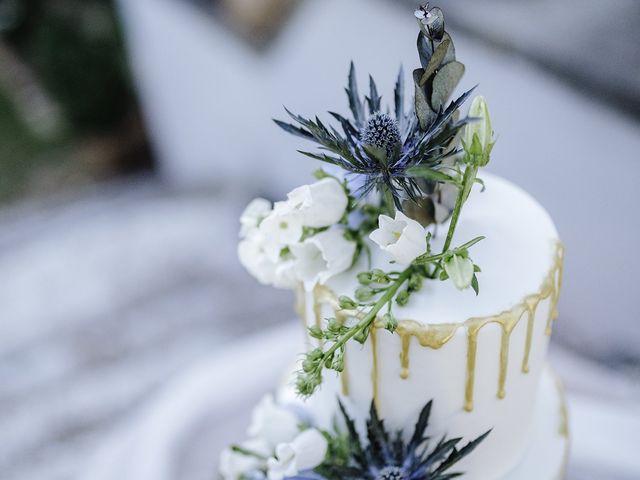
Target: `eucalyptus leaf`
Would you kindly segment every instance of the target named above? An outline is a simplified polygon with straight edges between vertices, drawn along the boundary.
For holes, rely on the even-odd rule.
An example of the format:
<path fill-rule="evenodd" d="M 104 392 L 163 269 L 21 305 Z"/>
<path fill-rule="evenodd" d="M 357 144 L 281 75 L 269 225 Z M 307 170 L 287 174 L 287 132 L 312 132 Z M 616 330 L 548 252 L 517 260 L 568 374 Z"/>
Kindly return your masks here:
<path fill-rule="evenodd" d="M 413 76 L 415 84 L 415 112 L 422 130 L 426 130 L 433 122 L 437 118 L 437 114 L 430 107 L 426 91 L 420 84 L 420 80 L 424 73 L 424 69 L 417 69 L 413 71 Z"/>
<path fill-rule="evenodd" d="M 442 62 L 443 65 L 456 61 L 456 52 L 454 44 L 452 38 L 446 31 L 445 33 L 442 42 L 449 41 L 449 45 L 445 56 Z"/>
<path fill-rule="evenodd" d="M 428 37 L 421 31 L 418 36 L 417 43 L 417 48 L 421 64 L 423 69 L 426 69 L 430 61 L 433 54 L 432 44 Z"/>
<path fill-rule="evenodd" d="M 436 74 L 433 81 L 433 90 L 431 100 L 431 105 L 434 110 L 438 110 L 445 105 L 455 90 L 462 77 L 464 74 L 465 68 L 463 64 L 459 62 L 451 62 L 451 63 L 444 65 Z"/>
<path fill-rule="evenodd" d="M 425 85 L 430 77 L 431 77 L 442 64 L 449 50 L 451 43 L 451 39 L 443 39 L 443 41 L 437 46 L 423 75 L 421 81 L 420 80 L 421 85 Z"/>

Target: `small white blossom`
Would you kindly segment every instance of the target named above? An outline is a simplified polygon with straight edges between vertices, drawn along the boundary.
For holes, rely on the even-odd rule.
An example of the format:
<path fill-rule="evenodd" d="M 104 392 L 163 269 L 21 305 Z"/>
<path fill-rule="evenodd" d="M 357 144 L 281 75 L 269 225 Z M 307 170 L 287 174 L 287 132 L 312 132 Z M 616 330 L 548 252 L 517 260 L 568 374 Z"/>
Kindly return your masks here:
<path fill-rule="evenodd" d="M 466 289 L 471 285 L 474 274 L 474 264 L 470 259 L 457 255 L 453 255 L 449 260 L 444 263 L 444 268 L 447 274 L 454 284 L 457 289 L 462 290 Z"/>
<path fill-rule="evenodd" d="M 253 455 L 247 455 L 238 452 L 234 452 L 230 447 L 221 452 L 220 458 L 219 469 L 221 475 L 224 480 L 239 480 L 251 473 L 266 468 L 266 461 Z M 261 439 L 252 439 L 245 442 L 240 445 L 243 449 L 256 454 L 264 458 L 268 457 L 272 454 L 272 450 Z"/>
<path fill-rule="evenodd" d="M 304 226 L 316 228 L 328 227 L 337 223 L 342 219 L 346 210 L 348 203 L 348 198 L 342 185 L 335 178 L 325 178 L 310 185 L 305 185 L 297 188 L 288 194 L 288 199 L 287 203 L 294 209 L 300 213 Z"/>
<path fill-rule="evenodd" d="M 344 238 L 343 230 L 338 229 L 332 229 L 320 233 L 307 239 L 302 243 L 290 246 L 294 259 L 294 266 L 297 277 L 304 283 L 306 289 L 310 290 L 317 284 L 322 284 L 335 275 L 343 272 L 351 267 L 356 249 L 356 244 Z"/>
<path fill-rule="evenodd" d="M 419 256 L 426 253 L 425 229 L 416 221 L 409 218 L 401 212 L 397 211 L 394 219 L 385 215 L 380 215 L 379 220 L 379 228 L 370 234 L 370 239 L 373 241 L 394 260 L 399 263 L 405 265 L 409 265 Z"/>
<path fill-rule="evenodd" d="M 251 423 L 248 430 L 248 435 L 254 438 L 258 438 L 273 448 L 283 443 L 291 442 L 298 434 L 299 430 L 298 425 L 299 421 L 296 415 L 292 412 L 276 404 L 272 395 L 266 395 L 253 410 Z"/>
<path fill-rule="evenodd" d="M 266 241 L 266 237 L 257 230 L 240 242 L 238 246 L 238 256 L 241 263 L 259 282 L 265 285 L 271 285 L 277 288 L 288 289 L 294 288 L 298 282 L 293 267 L 293 262 L 285 258 L 277 257 L 274 261 L 274 256 L 270 251 L 274 248 Z"/>
<path fill-rule="evenodd" d="M 241 229 L 240 237 L 244 238 L 256 230 L 263 219 L 267 217 L 272 212 L 272 205 L 268 200 L 261 198 L 256 198 L 247 206 L 240 217 Z"/>
<path fill-rule="evenodd" d="M 302 216 L 299 211 L 295 210 L 289 202 L 277 202 L 274 206 L 273 210 L 267 217 L 263 219 L 260 225 L 259 230 L 264 239 L 263 245 L 266 252 L 274 262 L 278 260 L 283 249 L 299 242 L 303 232 L 303 227 Z"/>
<path fill-rule="evenodd" d="M 325 437 L 317 429 L 310 429 L 301 433 L 290 443 L 284 443 L 277 446 L 275 456 L 269 459 L 267 463 L 269 480 L 282 480 L 286 477 L 291 477 L 297 475 L 301 472 L 313 469 L 321 465 L 327 455 L 328 443 Z"/>

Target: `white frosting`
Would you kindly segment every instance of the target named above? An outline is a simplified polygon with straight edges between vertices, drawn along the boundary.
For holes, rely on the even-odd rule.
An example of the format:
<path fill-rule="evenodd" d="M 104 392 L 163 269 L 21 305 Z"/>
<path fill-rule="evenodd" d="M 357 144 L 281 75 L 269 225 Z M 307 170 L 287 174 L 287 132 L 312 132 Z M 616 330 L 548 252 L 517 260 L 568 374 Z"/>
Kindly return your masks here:
<path fill-rule="evenodd" d="M 470 251 L 472 259 L 483 269 L 479 277 L 481 295 L 476 297 L 472 290 L 460 292 L 449 282 L 430 281 L 425 283 L 419 295 L 415 295 L 406 307 L 393 307 L 397 318 L 411 319 L 431 324 L 440 323 L 460 323 L 472 317 L 493 315 L 510 308 L 526 296 L 538 291 L 551 266 L 558 234 L 550 216 L 529 194 L 502 178 L 482 172 L 481 176 L 487 188 L 483 193 L 476 187 L 464 207 L 457 227 L 452 246 L 458 246 L 478 236 L 486 236 L 485 240 L 474 246 Z M 326 285 L 340 295 L 353 295 L 357 284 L 356 273 L 368 268 L 366 255 L 362 255 L 359 262 L 352 270 L 330 280 Z M 396 270 L 401 267 L 391 265 L 377 246 L 372 243 L 371 248 L 373 267 Z M 439 252 L 445 240 L 448 224 L 438 226 L 437 236 L 432 240 L 432 251 Z"/>
<path fill-rule="evenodd" d="M 402 349 L 400 336 L 381 330 L 377 334 L 377 371 L 373 367 L 373 355 L 371 339 L 363 346 L 352 342 L 348 345 L 346 379 L 349 386 L 348 404 L 353 415 L 362 421 L 366 416 L 372 400 L 374 388 L 373 374 L 377 372 L 378 404 L 382 416 L 390 429 L 403 429 L 410 434 L 421 409 L 430 399 L 434 400 L 431 423 L 431 434 L 436 437 L 446 433 L 470 440 L 492 428 L 492 433 L 475 452 L 459 464 L 469 480 L 491 480 L 501 478 L 519 462 L 527 445 L 540 374 L 544 366 L 549 337 L 545 334 L 551 299 L 541 301 L 536 311 L 533 331 L 529 374 L 522 373 L 527 331 L 526 318 L 518 323 L 511 335 L 507 356 L 508 364 L 504 399 L 497 398 L 502 329 L 498 324 L 487 324 L 478 335 L 472 412 L 465 411 L 465 386 L 468 375 L 467 363 L 468 341 L 467 328 L 462 324 L 448 343 L 438 350 L 420 346 L 416 338 L 412 338 L 409 353 L 409 378 L 401 378 L 400 353 Z M 538 293 L 553 265 L 557 232 L 548 214 L 527 194 L 507 181 L 485 173 L 486 192 L 474 191 L 462 214 L 454 242 L 456 246 L 482 234 L 487 239 L 472 248 L 471 257 L 483 268 L 480 276 L 480 294 L 477 298 L 471 290 L 460 292 L 449 282 L 427 281 L 405 308 L 393 307 L 398 320 L 409 319 L 429 324 L 465 322 L 469 318 L 496 315 L 519 304 L 529 295 Z M 335 406 L 334 400 L 340 389 L 340 379 L 328 372 L 318 397 L 311 402 L 319 413 L 325 411 L 326 422 L 332 412 L 323 408 L 323 404 Z M 364 265 L 362 258 L 361 265 L 331 281 L 328 286 L 338 295 L 353 295 L 356 285 L 355 275 Z M 396 269 L 372 246 L 374 266 L 387 270 Z M 308 294 L 306 303 L 308 324 L 313 322 L 313 297 Z M 446 233 L 446 224 L 432 245 L 437 253 Z M 334 315 L 326 304 L 322 309 L 323 318 Z"/>

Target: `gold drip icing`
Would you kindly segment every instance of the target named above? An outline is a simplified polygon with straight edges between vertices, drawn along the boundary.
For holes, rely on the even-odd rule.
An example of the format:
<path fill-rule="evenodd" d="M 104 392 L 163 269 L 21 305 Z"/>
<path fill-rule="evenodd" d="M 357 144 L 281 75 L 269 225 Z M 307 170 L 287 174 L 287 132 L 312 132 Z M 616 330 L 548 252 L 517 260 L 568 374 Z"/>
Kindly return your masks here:
<path fill-rule="evenodd" d="M 401 338 L 402 348 L 400 355 L 401 363 L 401 378 L 405 379 L 409 378 L 409 358 L 411 338 L 415 336 L 421 346 L 434 349 L 438 349 L 445 345 L 453 336 L 460 325 L 456 324 L 425 325 L 415 321 L 409 320 L 404 320 L 399 323 L 396 331 Z"/>
<path fill-rule="evenodd" d="M 309 334 L 307 321 L 306 302 L 306 292 L 302 283 L 300 283 L 297 288 L 296 293 L 296 299 L 294 305 L 294 311 L 302 321 L 304 334 L 306 339 L 309 340 Z"/>
<path fill-rule="evenodd" d="M 533 334 L 535 315 L 538 305 L 542 299 L 536 295 L 531 295 L 525 299 L 524 305 L 527 313 L 527 326 L 525 350 L 521 371 L 526 374 L 530 372 L 529 362 L 532 345 Z"/>
<path fill-rule="evenodd" d="M 526 314 L 527 324 L 525 350 L 521 369 L 523 373 L 528 373 L 536 313 L 539 305 L 544 300 L 549 299 L 549 313 L 546 324 L 545 333 L 550 336 L 553 321 L 557 316 L 557 305 L 562 284 L 562 276 L 564 253 L 564 246 L 557 241 L 553 264 L 538 293 L 526 297 L 522 302 L 511 309 L 494 316 L 469 319 L 461 324 L 425 324 L 412 320 L 400 320 L 396 331 L 401 340 L 400 365 L 400 377 L 407 380 L 410 375 L 410 350 L 412 337 L 416 337 L 421 346 L 434 349 L 439 349 L 448 343 L 460 328 L 465 327 L 467 334 L 467 369 L 464 408 L 469 412 L 473 410 L 477 346 L 478 336 L 481 329 L 488 324 L 498 324 L 502 329 L 497 397 L 503 399 L 506 394 L 505 387 L 507 378 L 510 340 L 512 332 Z M 363 313 L 352 310 L 340 310 L 338 296 L 326 286 L 319 286 L 314 289 L 314 311 L 316 325 L 321 325 L 321 304 L 328 304 L 339 320 L 344 321 L 350 318 L 362 319 Z M 378 376 L 377 329 L 384 329 L 384 324 L 379 317 L 371 328 L 371 342 L 373 361 L 372 377 L 374 402 L 378 402 Z M 348 375 L 342 374 L 342 388 L 346 395 L 349 391 Z"/>

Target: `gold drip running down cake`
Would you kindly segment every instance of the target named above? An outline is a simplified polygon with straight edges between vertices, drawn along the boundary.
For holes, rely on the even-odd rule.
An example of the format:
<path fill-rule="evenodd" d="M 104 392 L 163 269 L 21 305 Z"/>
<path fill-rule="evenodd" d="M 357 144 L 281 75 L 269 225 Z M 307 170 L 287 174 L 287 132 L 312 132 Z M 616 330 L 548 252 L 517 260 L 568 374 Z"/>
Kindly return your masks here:
<path fill-rule="evenodd" d="M 367 479 L 444 480 L 456 476 L 470 480 L 550 480 L 563 478 L 568 446 L 568 427 L 562 389 L 545 360 L 562 284 L 563 247 L 550 216 L 533 198 L 510 182 L 485 172 L 495 143 L 487 100 L 471 91 L 453 95 L 464 72 L 440 9 L 426 5 L 416 10 L 419 67 L 412 72 L 411 100 L 405 95 L 404 72 L 400 71 L 390 105 L 384 104 L 372 77 L 365 95 L 360 95 L 353 63 L 348 78 L 349 115 L 330 113 L 332 124 L 287 112 L 293 123 L 275 120 L 283 130 L 319 145 L 320 149 L 301 153 L 321 162 L 315 181 L 292 190 L 283 201 L 254 200 L 243 213 L 239 256 L 242 264 L 262 283 L 293 290 L 306 341 L 291 356 L 300 359 L 289 381 L 262 400 L 251 416 L 246 440 L 221 452 L 222 479 Z"/>

